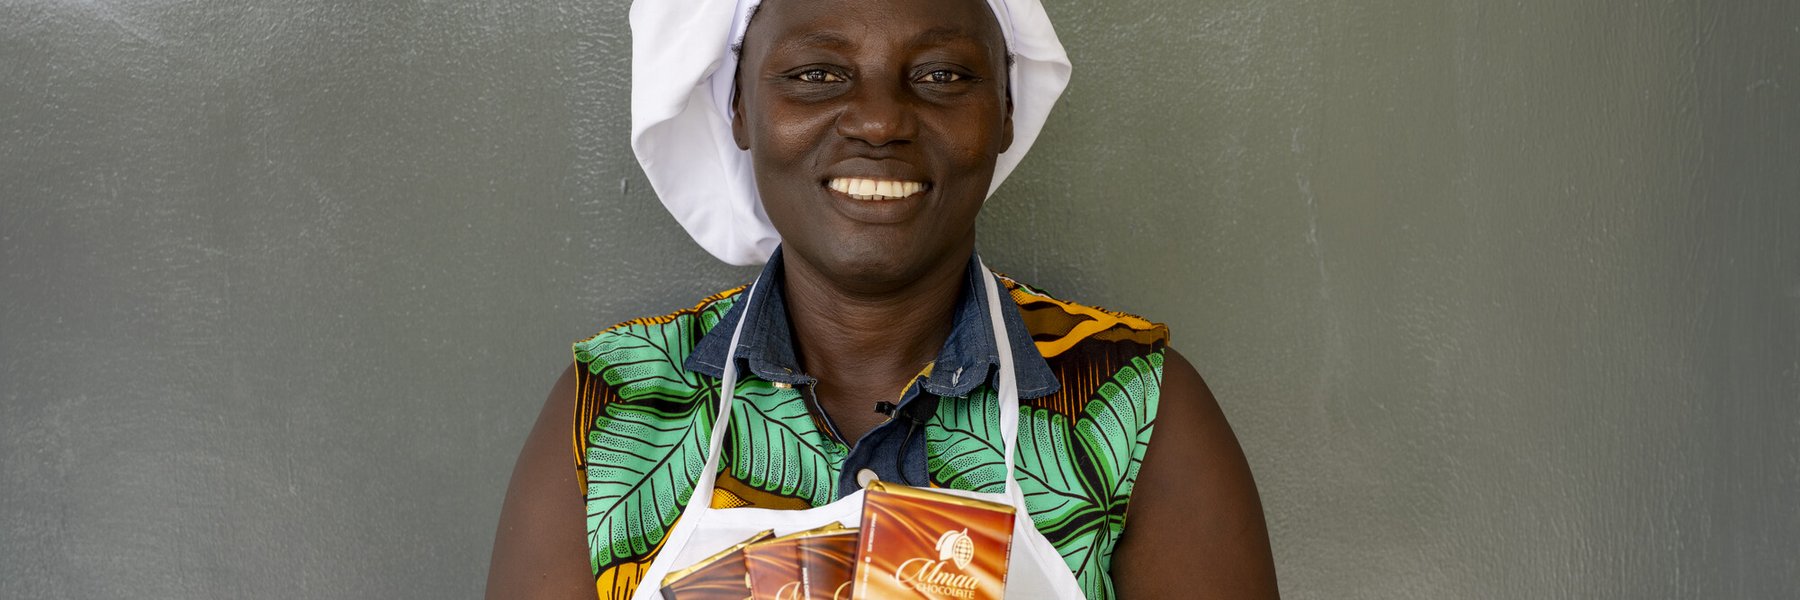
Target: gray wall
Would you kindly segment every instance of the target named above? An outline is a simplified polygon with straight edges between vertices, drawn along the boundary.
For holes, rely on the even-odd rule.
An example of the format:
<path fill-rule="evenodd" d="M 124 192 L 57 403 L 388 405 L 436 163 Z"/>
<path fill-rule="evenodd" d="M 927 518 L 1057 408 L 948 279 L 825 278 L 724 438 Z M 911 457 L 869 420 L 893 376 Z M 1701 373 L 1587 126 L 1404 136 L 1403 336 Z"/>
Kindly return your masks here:
<path fill-rule="evenodd" d="M 988 262 L 1061 294 L 1166 320 L 1223 401 L 1259 478 L 1288 598 L 1774 598 L 1800 588 L 1800 168 L 1800 7 L 1788 0 L 1718 2 L 1052 0 L 1078 75 L 1038 148 L 983 217 Z M 749 276 L 711 262 L 660 209 L 627 151 L 628 40 L 623 0 L 515 2 L 287 0 L 0 0 L 0 598 L 432 598 L 477 596 L 511 461 L 571 342 L 621 318 L 666 312 Z"/>

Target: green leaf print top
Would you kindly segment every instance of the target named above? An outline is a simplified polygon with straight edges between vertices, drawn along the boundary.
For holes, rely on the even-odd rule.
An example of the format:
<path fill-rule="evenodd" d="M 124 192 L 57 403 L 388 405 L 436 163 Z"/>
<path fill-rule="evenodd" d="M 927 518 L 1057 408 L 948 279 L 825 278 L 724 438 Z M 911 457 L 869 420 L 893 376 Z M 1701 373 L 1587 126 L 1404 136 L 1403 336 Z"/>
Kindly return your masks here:
<path fill-rule="evenodd" d="M 1151 437 L 1159 396 L 1167 328 L 1137 317 L 1059 300 L 1005 277 L 999 277 L 1017 306 L 1019 321 L 1030 336 L 1015 338 L 1015 347 L 1032 344 L 1044 361 L 1022 364 L 1019 436 L 1014 469 L 1035 526 L 1056 546 L 1090 599 L 1113 598 L 1110 559 L 1126 523 L 1132 487 Z M 586 532 L 598 598 L 628 598 L 693 492 L 707 450 L 717 393 L 717 371 L 690 359 L 718 324 L 741 317 L 732 313 L 743 287 L 707 298 L 694 307 L 664 316 L 623 322 L 573 346 L 578 376 L 573 452 L 587 506 Z M 825 505 L 854 489 L 858 461 L 893 461 L 894 454 L 872 442 L 885 424 L 853 447 L 838 439 L 801 393 L 808 379 L 751 360 L 738 386 L 716 488 L 710 500 L 713 507 L 807 508 Z M 953 373 L 922 373 L 905 397 L 933 397 L 921 427 L 898 426 L 899 436 L 923 439 L 922 470 L 930 485 L 994 493 L 1005 491 L 996 394 L 985 377 L 962 381 L 960 367 Z M 963 331 L 961 316 L 937 368 L 950 356 L 966 364 L 949 346 L 985 335 L 992 349 L 991 330 Z M 785 311 L 778 298 L 770 305 L 781 322 L 775 343 L 786 344 Z M 1051 384 L 1028 398 L 1033 367 Z M 764 271 L 767 281 L 780 276 L 779 253 Z M 774 356 L 792 357 L 791 347 L 778 347 Z M 728 344 L 731 327 L 720 328 L 723 343 Z"/>

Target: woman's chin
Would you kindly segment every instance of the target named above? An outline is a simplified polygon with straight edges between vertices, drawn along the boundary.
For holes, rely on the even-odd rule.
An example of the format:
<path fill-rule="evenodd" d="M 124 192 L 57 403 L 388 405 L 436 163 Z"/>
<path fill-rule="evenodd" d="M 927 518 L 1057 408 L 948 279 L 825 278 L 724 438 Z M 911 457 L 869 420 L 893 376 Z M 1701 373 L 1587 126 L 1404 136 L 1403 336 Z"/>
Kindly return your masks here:
<path fill-rule="evenodd" d="M 948 257 L 938 252 L 931 252 L 912 244 L 896 243 L 890 240 L 858 239 L 840 239 L 839 243 L 828 246 L 817 254 L 798 248 L 786 248 L 785 253 L 801 255 L 796 257 L 834 283 L 850 290 L 872 292 L 890 291 L 915 284 L 928 273 L 943 266 L 941 262 Z"/>

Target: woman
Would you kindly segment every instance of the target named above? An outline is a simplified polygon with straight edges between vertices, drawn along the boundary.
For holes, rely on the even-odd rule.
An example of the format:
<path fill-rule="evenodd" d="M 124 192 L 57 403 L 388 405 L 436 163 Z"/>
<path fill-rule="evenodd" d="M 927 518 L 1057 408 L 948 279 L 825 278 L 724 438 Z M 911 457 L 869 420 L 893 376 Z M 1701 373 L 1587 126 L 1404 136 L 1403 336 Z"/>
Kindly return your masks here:
<path fill-rule="evenodd" d="M 780 0 L 735 2 L 665 0 L 634 5 L 634 149 L 663 200 L 701 244 L 725 261 L 767 264 L 755 284 L 706 299 L 692 309 L 617 325 L 575 346 L 576 362 L 559 378 L 519 459 L 502 515 L 490 575 L 489 598 L 650 597 L 677 555 L 765 520 L 840 510 L 872 479 L 994 493 L 1028 515 L 1015 533 L 1014 553 L 1047 558 L 1046 594 L 1100 598 L 1255 598 L 1275 596 L 1272 561 L 1255 486 L 1231 430 L 1198 373 L 1166 343 L 1167 329 L 1139 318 L 1070 303 L 987 271 L 976 256 L 974 223 L 982 203 L 1028 148 L 1067 80 L 1067 61 L 1037 0 Z"/>

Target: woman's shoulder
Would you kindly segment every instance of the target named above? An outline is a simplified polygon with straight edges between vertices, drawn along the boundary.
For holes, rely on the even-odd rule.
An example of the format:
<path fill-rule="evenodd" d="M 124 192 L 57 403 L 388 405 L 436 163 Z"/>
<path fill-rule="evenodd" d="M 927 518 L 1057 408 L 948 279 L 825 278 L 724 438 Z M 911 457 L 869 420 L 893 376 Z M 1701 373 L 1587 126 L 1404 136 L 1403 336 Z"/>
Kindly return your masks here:
<path fill-rule="evenodd" d="M 1040 352 L 1048 360 L 1054 361 L 1065 356 L 1087 354 L 1096 351 L 1112 354 L 1140 355 L 1158 353 L 1168 345 L 1170 334 L 1166 325 L 1134 314 L 1077 302 L 1055 296 L 1043 289 L 1000 275 L 1000 280 L 1005 284 Z"/>
<path fill-rule="evenodd" d="M 575 362 L 585 373 L 598 374 L 610 366 L 626 364 L 633 365 L 639 370 L 657 370 L 659 366 L 678 370 L 700 339 L 715 326 L 737 300 L 744 288 L 740 286 L 708 296 L 693 306 L 662 315 L 631 319 L 604 328 L 594 335 L 574 343 L 572 348 Z"/>
<path fill-rule="evenodd" d="M 1060 388 L 1047 396 L 1020 399 L 1022 403 L 1043 416 L 1058 415 L 1073 424 L 1104 425 L 1098 429 L 1118 438 L 1108 442 L 1137 448 L 1136 455 L 1148 442 L 1161 395 L 1164 362 L 1169 339 L 1168 326 L 1133 314 L 1094 306 L 1057 297 L 1044 290 L 1001 276 L 1020 312 L 1038 350 L 1058 382 Z M 1136 476 L 1122 466 L 1115 475 L 1125 482 Z"/>

